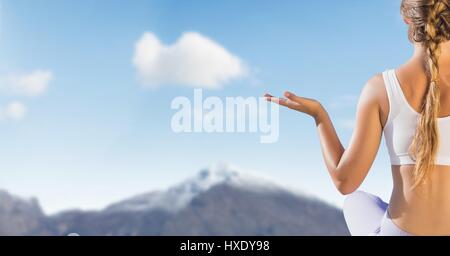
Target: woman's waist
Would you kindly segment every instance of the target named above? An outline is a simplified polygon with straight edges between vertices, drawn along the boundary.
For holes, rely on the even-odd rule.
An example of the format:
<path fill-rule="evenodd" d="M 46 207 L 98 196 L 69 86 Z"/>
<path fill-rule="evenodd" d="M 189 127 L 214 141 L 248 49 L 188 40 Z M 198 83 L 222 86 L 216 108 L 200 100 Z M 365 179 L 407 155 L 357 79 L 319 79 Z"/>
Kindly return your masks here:
<path fill-rule="evenodd" d="M 425 196 L 421 197 L 417 195 L 407 195 L 403 192 L 398 192 L 396 193 L 394 189 L 388 209 L 388 213 L 393 222 L 402 229 L 412 234 L 425 235 L 450 235 L 450 194 L 444 195 L 440 195 L 436 197 Z"/>

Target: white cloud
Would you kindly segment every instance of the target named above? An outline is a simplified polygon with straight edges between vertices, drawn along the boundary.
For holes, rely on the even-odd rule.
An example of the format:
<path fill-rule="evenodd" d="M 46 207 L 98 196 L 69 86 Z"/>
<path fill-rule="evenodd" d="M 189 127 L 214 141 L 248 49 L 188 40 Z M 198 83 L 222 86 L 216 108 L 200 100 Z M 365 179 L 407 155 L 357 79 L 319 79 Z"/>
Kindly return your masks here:
<path fill-rule="evenodd" d="M 5 120 L 9 120 L 18 121 L 22 120 L 25 116 L 28 110 L 28 109 L 23 103 L 18 101 L 15 101 L 10 103 L 5 107 L 0 109 L 0 120 L 4 121 Z"/>
<path fill-rule="evenodd" d="M 4 78 L 0 79 L 0 89 L 4 92 L 17 95 L 32 96 L 37 96 L 41 95 L 47 91 L 49 84 L 53 78 L 53 73 L 48 70 L 36 70 L 29 73 L 23 74 L 15 74 L 7 76 Z"/>
<path fill-rule="evenodd" d="M 149 87 L 156 87 L 165 84 L 173 84 L 212 89 L 219 88 L 231 80 L 242 78 L 246 76 L 247 70 L 243 62 L 236 56 L 227 51 L 225 48 L 214 41 L 196 32 L 185 32 L 173 45 L 165 45 L 152 33 L 146 32 L 136 44 L 133 63 L 143 84 Z"/>

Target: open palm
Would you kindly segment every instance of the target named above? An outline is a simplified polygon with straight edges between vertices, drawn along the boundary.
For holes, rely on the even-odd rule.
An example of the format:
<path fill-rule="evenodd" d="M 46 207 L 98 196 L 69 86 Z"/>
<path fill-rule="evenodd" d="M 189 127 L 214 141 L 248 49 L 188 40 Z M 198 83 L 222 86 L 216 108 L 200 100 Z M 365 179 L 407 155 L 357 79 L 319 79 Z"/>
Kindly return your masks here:
<path fill-rule="evenodd" d="M 264 97 L 269 101 L 294 110 L 304 113 L 311 116 L 315 118 L 317 117 L 322 107 L 320 103 L 315 100 L 297 96 L 289 91 L 284 93 L 285 98 L 278 98 L 273 96 L 269 94 L 265 94 Z"/>

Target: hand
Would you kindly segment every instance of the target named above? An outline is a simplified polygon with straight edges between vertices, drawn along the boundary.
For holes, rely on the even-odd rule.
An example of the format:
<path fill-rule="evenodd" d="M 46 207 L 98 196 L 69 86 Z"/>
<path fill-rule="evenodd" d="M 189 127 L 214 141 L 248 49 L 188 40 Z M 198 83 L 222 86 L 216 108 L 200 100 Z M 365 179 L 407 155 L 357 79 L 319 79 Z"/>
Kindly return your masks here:
<path fill-rule="evenodd" d="M 318 121 L 319 116 L 324 112 L 324 108 L 322 106 L 318 101 L 311 99 L 300 97 L 290 92 L 285 92 L 284 95 L 287 98 L 278 98 L 273 96 L 269 94 L 265 94 L 264 96 L 268 101 L 273 102 L 280 105 L 309 115 Z"/>

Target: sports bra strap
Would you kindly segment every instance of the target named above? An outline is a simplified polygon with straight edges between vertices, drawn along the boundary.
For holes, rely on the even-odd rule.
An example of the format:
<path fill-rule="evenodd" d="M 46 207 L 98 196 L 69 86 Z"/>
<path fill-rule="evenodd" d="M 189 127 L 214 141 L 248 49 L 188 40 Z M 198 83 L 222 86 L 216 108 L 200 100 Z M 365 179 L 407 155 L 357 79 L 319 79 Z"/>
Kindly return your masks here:
<path fill-rule="evenodd" d="M 397 81 L 395 70 L 388 70 L 383 73 L 383 76 L 386 89 L 388 97 L 390 107 L 390 111 L 389 117 L 395 117 L 400 111 L 403 106 L 403 93 L 401 88 L 396 81 Z"/>

